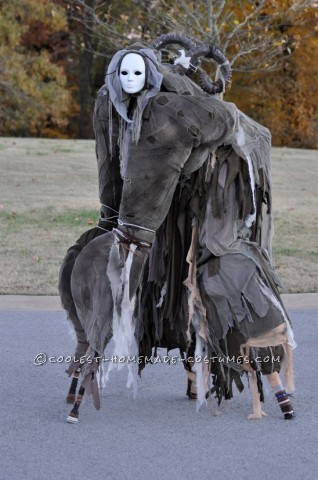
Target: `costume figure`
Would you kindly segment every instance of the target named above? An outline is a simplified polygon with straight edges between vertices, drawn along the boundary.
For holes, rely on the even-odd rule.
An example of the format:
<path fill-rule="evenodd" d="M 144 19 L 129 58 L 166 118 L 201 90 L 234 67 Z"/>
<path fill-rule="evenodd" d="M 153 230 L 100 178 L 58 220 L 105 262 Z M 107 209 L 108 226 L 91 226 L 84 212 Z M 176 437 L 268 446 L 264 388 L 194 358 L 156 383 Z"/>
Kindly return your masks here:
<path fill-rule="evenodd" d="M 97 95 L 94 117 L 101 211 L 99 226 L 85 233 L 68 252 L 60 271 L 60 292 L 62 301 L 77 335 L 76 360 L 85 355 L 87 360 L 79 369 L 76 361 L 68 368 L 69 375 L 76 373 L 67 400 L 75 403 L 67 421 L 77 423 L 79 406 L 84 390 L 93 394 L 95 405 L 99 409 L 99 395 L 96 375 L 106 346 L 113 337 L 115 357 L 136 358 L 138 362 L 124 362 L 128 369 L 127 386 L 136 389 L 136 369 L 142 370 L 155 347 L 179 348 L 188 374 L 188 395 L 202 405 L 210 393 L 215 393 L 218 400 L 231 398 L 233 380 L 240 391 L 244 388 L 241 378 L 244 371 L 250 378 L 254 412 L 248 418 L 260 418 L 265 415 L 260 404 L 263 399 L 261 373 L 267 376 L 286 419 L 293 419 L 294 413 L 289 397 L 280 380 L 279 374 L 283 358 L 289 394 L 293 389 L 291 349 L 295 346 L 292 329 L 278 292 L 279 281 L 271 263 L 271 217 L 270 132 L 239 111 L 235 105 L 218 99 L 213 94 L 223 91 L 229 82 L 231 72 L 229 63 L 219 49 L 203 44 L 197 45 L 187 38 L 173 35 L 162 35 L 149 46 L 136 44 L 115 54 L 108 67 L 105 83 Z M 201 55 L 214 59 L 220 66 L 220 79 L 213 84 L 202 71 L 198 84 L 190 79 Z M 185 49 L 173 64 L 162 64 L 160 50 L 169 43 L 177 43 Z M 76 397 L 77 378 L 81 372 L 81 387 Z M 110 370 L 124 365 L 111 363 Z"/>

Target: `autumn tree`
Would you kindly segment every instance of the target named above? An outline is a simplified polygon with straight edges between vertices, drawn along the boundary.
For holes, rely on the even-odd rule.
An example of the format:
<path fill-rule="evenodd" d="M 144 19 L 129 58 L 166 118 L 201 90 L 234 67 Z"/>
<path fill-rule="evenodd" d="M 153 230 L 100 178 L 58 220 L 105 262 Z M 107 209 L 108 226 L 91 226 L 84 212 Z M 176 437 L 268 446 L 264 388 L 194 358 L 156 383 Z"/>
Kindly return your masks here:
<path fill-rule="evenodd" d="M 308 72 L 314 70 L 317 53 L 316 9 L 313 0 L 195 0 L 118 0 L 114 2 L 98 0 L 14 0 L 10 2 L 0 2 L 0 132 L 4 135 L 24 135 L 57 136 L 63 135 L 83 138 L 92 137 L 91 117 L 96 93 L 103 82 L 105 69 L 108 61 L 115 51 L 139 40 L 148 43 L 162 33 L 175 32 L 188 35 L 198 42 L 206 42 L 219 46 L 230 60 L 233 71 L 233 81 L 225 96 L 226 100 L 233 101 L 245 112 L 273 130 L 274 145 L 317 147 L 317 113 L 314 106 L 317 86 Z M 204 68 L 214 77 L 215 69 L 213 62 L 204 61 Z M 171 55 L 175 54 L 178 48 L 171 49 Z"/>
<path fill-rule="evenodd" d="M 146 19 L 149 38 L 168 31 L 174 31 L 188 35 L 198 42 L 206 42 L 221 48 L 229 58 L 232 68 L 237 71 L 272 70 L 283 64 L 283 54 L 288 47 L 290 41 L 286 26 L 297 23 L 302 24 L 306 22 L 304 12 L 314 4 L 313 0 L 234 0 L 230 2 L 225 0 L 198 0 L 194 2 L 187 0 L 138 0 L 139 4 L 146 6 L 147 17 Z"/>
<path fill-rule="evenodd" d="M 71 107 L 71 95 L 67 83 L 67 79 L 63 66 L 59 64 L 63 55 L 60 48 L 66 48 L 67 36 L 67 26 L 65 13 L 63 9 L 46 0 L 14 0 L 0 3 L 0 129 L 1 135 L 45 136 L 57 137 L 62 135 L 62 131 L 66 128 Z"/>
<path fill-rule="evenodd" d="M 310 147 L 317 146 L 314 133 L 317 120 L 314 105 L 315 86 L 307 87 L 303 83 L 309 83 L 305 73 L 317 54 L 317 37 L 314 30 L 314 21 L 316 12 L 314 0 L 234 0 L 230 2 L 223 0 L 137 0 L 129 2 L 121 1 L 111 3 L 95 2 L 95 8 L 89 7 L 86 1 L 75 0 L 71 2 L 87 12 L 93 21 L 85 27 L 90 28 L 96 41 L 88 47 L 99 57 L 105 55 L 105 63 L 110 54 L 135 40 L 141 40 L 147 43 L 158 35 L 172 31 L 188 35 L 198 42 L 203 41 L 219 46 L 229 58 L 234 72 L 232 86 L 228 91 L 225 99 L 234 102 L 254 118 L 275 130 L 274 135 L 275 144 L 282 145 Z M 214 75 L 213 64 L 205 62 L 204 68 Z M 305 97 L 295 93 L 303 88 L 308 89 Z M 302 140 L 297 139 L 297 131 L 301 127 L 303 131 Z"/>
<path fill-rule="evenodd" d="M 220 47 L 229 58 L 234 71 L 272 70 L 284 64 L 284 53 L 289 50 L 290 37 L 288 32 L 289 26 L 305 24 L 308 16 L 306 14 L 310 8 L 314 8 L 314 0 L 234 0 L 230 2 L 225 0 L 142 0 L 109 2 L 82 0 L 71 0 L 66 3 L 75 13 L 73 18 L 82 23 L 84 30 L 91 32 L 95 39 L 94 45 L 89 45 L 97 55 L 109 56 L 109 51 L 121 48 L 133 40 L 150 41 L 161 33 L 174 32 L 188 35 L 198 42 L 206 42 Z"/>
<path fill-rule="evenodd" d="M 137 6 L 130 0 L 121 0 L 114 2 L 106 2 L 102 0 L 54 0 L 65 7 L 69 29 L 72 33 L 70 45 L 72 60 L 72 65 L 68 65 L 68 78 L 78 86 L 75 97 L 79 105 L 79 110 L 77 126 L 74 132 L 81 138 L 88 138 L 93 135 L 91 118 L 97 92 L 104 81 L 105 67 L 115 50 L 130 42 L 133 37 L 140 39 L 140 20 L 143 9 Z"/>
<path fill-rule="evenodd" d="M 317 10 L 312 7 L 303 10 L 300 21 L 289 22 L 284 24 L 280 24 L 280 28 L 287 39 L 280 63 L 280 68 L 267 72 L 260 72 L 256 70 L 246 75 L 239 73 L 234 73 L 233 87 L 229 93 L 229 98 L 236 103 L 241 109 L 261 123 L 267 126 L 272 132 L 274 146 L 292 146 L 298 148 L 318 148 L 318 108 L 317 104 L 318 92 L 318 85 L 315 79 L 318 73 L 318 67 L 316 61 L 318 50 L 317 21 Z"/>

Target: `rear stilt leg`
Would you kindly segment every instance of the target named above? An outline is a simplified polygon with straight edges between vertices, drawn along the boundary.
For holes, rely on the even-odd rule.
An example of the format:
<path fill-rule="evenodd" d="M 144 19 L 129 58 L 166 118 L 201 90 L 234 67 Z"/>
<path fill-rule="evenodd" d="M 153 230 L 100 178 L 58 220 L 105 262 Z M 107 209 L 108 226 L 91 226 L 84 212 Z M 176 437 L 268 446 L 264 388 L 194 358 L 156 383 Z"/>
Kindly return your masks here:
<path fill-rule="evenodd" d="M 80 373 L 80 368 L 79 368 L 74 372 L 70 388 L 66 398 L 66 402 L 69 404 L 73 404 L 75 402 L 76 396 L 76 391 L 79 377 Z"/>
<path fill-rule="evenodd" d="M 85 392 L 85 388 L 81 385 L 79 389 L 77 396 L 76 394 L 76 399 L 72 409 L 68 417 L 67 418 L 67 422 L 70 423 L 78 423 L 79 409 L 81 402 Z"/>
<path fill-rule="evenodd" d="M 266 375 L 269 383 L 274 393 L 285 419 L 288 420 L 293 419 L 295 416 L 294 410 L 288 394 L 283 386 L 278 372 L 273 372 L 273 373 Z"/>
<path fill-rule="evenodd" d="M 257 384 L 257 379 L 256 372 L 251 370 L 248 374 L 250 382 L 252 397 L 252 405 L 253 413 L 247 416 L 249 417 L 246 417 L 250 420 L 255 419 L 261 419 L 265 416 L 267 416 L 267 415 L 261 408 L 261 404 L 260 397 Z"/>
<path fill-rule="evenodd" d="M 187 393 L 186 393 L 189 399 L 194 400 L 198 399 L 197 398 L 197 390 L 196 379 L 196 375 L 194 372 L 188 371 L 187 372 L 187 382 L 188 380 L 187 387 Z"/>

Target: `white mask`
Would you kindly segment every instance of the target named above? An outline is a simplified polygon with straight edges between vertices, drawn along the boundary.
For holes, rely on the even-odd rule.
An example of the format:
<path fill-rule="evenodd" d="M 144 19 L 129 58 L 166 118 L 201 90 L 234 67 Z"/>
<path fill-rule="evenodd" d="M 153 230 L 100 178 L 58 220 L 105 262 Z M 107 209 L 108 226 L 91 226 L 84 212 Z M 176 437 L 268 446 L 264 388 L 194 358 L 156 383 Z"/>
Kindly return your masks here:
<path fill-rule="evenodd" d="M 141 55 L 133 53 L 125 55 L 121 63 L 120 70 L 120 79 L 122 88 L 126 93 L 131 94 L 138 93 L 144 88 L 146 76 L 146 70 L 145 63 Z"/>

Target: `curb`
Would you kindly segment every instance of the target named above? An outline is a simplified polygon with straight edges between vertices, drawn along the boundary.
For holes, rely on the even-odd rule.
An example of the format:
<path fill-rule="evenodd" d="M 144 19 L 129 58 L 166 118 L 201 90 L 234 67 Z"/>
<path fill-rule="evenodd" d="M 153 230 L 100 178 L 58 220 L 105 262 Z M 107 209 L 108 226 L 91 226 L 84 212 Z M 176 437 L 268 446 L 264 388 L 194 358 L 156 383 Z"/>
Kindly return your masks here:
<path fill-rule="evenodd" d="M 61 305 L 60 296 L 40 296 L 18 295 L 0 295 L 0 311 L 64 311 Z M 313 310 L 318 309 L 318 293 L 305 293 L 303 294 L 283 294 L 282 297 L 285 307 L 289 310 L 298 309 Z"/>

